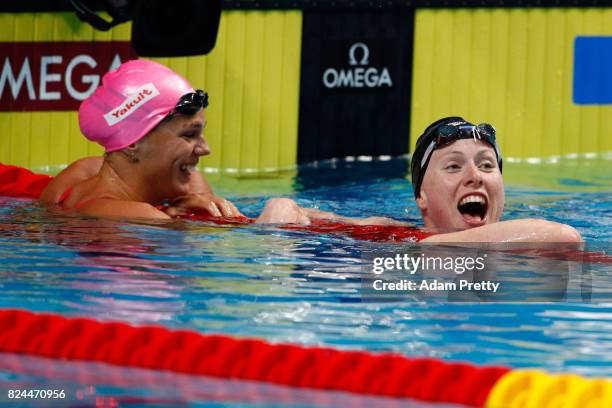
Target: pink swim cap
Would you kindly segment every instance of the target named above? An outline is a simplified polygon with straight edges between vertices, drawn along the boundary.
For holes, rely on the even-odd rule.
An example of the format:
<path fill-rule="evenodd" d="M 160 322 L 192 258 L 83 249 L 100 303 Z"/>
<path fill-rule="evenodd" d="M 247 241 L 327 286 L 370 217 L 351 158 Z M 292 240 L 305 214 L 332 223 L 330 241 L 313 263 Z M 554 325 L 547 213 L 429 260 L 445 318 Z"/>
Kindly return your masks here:
<path fill-rule="evenodd" d="M 194 92 L 194 90 L 186 80 L 168 68 L 155 62 L 144 60 L 132 60 L 123 64 L 116 70 L 106 73 L 102 79 L 102 83 L 91 96 L 82 102 L 79 109 L 79 126 L 86 138 L 103 146 L 108 153 L 119 150 L 136 142 L 146 135 L 170 113 L 183 95 Z"/>

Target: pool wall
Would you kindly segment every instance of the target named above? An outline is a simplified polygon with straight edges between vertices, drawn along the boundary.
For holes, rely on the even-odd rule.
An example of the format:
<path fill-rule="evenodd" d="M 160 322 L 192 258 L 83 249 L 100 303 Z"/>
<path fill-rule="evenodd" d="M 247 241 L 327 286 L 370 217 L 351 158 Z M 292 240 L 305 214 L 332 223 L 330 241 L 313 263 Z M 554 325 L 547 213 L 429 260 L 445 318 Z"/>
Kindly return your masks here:
<path fill-rule="evenodd" d="M 517 159 L 571 155 L 587 156 L 612 151 L 611 125 L 612 81 L 608 77 L 608 50 L 612 36 L 612 8 L 587 6 L 611 6 L 612 2 L 584 2 L 584 7 L 564 8 L 575 2 L 489 2 L 496 7 L 470 7 L 483 2 L 385 1 L 379 6 L 368 1 L 338 2 L 295 1 L 289 2 L 242 2 L 225 0 L 215 49 L 207 56 L 156 59 L 182 74 L 197 87 L 204 87 L 211 96 L 207 137 L 214 153 L 200 162 L 206 170 L 241 174 L 294 168 L 297 163 L 346 156 L 380 156 L 407 154 L 425 125 L 442 116 L 458 114 L 475 121 L 489 121 L 497 127 L 504 156 Z M 76 113 L 79 101 L 93 90 L 91 84 L 113 65 L 136 56 L 129 44 L 131 23 L 121 24 L 107 32 L 95 31 L 67 10 L 12 12 L 17 2 L 4 2 L 0 9 L 0 162 L 46 171 L 87 155 L 101 154 L 101 148 L 85 140 L 78 129 Z M 527 7 L 555 3 L 559 8 Z"/>

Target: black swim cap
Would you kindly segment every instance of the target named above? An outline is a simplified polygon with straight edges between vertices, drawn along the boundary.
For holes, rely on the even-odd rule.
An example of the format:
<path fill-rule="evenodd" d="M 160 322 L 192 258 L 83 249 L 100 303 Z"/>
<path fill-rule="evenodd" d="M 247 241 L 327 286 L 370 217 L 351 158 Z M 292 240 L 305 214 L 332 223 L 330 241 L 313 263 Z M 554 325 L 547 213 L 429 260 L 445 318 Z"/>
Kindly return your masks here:
<path fill-rule="evenodd" d="M 434 122 L 427 127 L 423 133 L 417 140 L 414 152 L 411 158 L 411 175 L 415 198 L 419 198 L 421 185 L 430 160 L 433 152 L 438 147 L 452 142 L 461 139 L 477 138 L 488 143 L 494 148 L 501 173 L 502 167 L 502 160 L 500 151 L 495 138 L 495 129 L 490 124 L 483 124 L 475 125 L 467 121 L 461 117 L 445 117 Z"/>

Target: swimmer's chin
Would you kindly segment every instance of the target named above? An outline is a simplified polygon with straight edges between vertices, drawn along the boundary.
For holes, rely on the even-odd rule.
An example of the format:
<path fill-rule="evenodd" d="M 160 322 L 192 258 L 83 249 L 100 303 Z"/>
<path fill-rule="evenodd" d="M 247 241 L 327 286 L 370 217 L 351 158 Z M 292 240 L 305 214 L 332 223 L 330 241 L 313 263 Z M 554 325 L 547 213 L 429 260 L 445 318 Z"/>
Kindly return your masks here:
<path fill-rule="evenodd" d="M 487 215 L 483 219 L 477 220 L 473 220 L 463 219 L 463 221 L 466 225 L 466 227 L 462 229 L 470 229 L 480 227 L 489 224 Z"/>

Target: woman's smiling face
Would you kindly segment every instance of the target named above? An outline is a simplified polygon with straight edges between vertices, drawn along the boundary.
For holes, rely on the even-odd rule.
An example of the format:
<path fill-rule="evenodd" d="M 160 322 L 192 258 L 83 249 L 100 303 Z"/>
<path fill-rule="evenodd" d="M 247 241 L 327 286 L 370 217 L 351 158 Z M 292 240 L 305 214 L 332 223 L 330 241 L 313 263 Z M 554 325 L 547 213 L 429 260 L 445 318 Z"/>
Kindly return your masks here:
<path fill-rule="evenodd" d="M 504 206 L 504 192 L 503 179 L 497 161 L 495 151 L 488 143 L 471 139 L 462 139 L 437 149 L 433 152 L 422 184 L 417 204 L 421 211 L 426 227 L 441 232 L 462 230 L 496 222 L 500 219 Z"/>
<path fill-rule="evenodd" d="M 187 194 L 192 171 L 194 172 L 201 156 L 210 154 L 210 149 L 203 135 L 206 122 L 202 109 L 195 114 L 189 116 L 177 115 L 167 122 L 163 122 L 140 142 L 140 146 L 142 159 L 140 164 L 147 167 L 147 174 L 164 198 L 168 199 Z"/>

